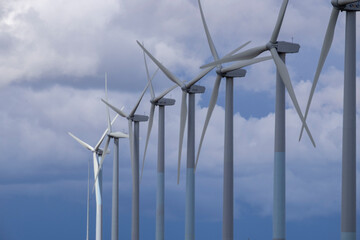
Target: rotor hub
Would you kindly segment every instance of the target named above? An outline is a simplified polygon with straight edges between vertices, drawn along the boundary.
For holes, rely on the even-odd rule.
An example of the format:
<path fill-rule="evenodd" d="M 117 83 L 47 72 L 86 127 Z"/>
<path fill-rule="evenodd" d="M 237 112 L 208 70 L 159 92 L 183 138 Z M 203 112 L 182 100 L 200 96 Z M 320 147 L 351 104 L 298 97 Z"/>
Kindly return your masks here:
<path fill-rule="evenodd" d="M 102 149 L 98 149 L 97 148 L 96 153 L 98 156 L 102 156 L 103 152 L 103 150 Z"/>
<path fill-rule="evenodd" d="M 269 50 L 274 47 L 275 47 L 276 43 L 273 43 L 269 41 L 266 45 L 267 50 Z"/>
<path fill-rule="evenodd" d="M 218 68 L 216 71 L 217 75 L 222 76 L 220 77 L 225 77 L 225 73 L 223 73 L 221 72 L 222 68 Z"/>

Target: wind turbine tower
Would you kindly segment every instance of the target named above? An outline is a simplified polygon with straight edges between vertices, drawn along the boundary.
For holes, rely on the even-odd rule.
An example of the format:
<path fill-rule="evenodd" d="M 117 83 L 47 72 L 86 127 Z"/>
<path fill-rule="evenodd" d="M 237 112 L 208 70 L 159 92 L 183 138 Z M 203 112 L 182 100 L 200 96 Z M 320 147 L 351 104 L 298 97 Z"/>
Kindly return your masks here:
<path fill-rule="evenodd" d="M 121 116 L 128 119 L 128 124 L 129 131 L 130 149 L 131 155 L 132 177 L 133 184 L 132 193 L 132 221 L 131 240 L 139 240 L 139 178 L 139 132 L 140 128 L 138 123 L 148 121 L 148 116 L 135 114 L 136 111 L 147 89 L 148 84 L 143 91 L 138 101 L 135 106 L 129 114 L 124 113 L 122 109 L 119 109 L 107 102 L 106 100 L 102 99 L 102 101 Z"/>
<path fill-rule="evenodd" d="M 360 1 L 348 0 L 331 0 L 333 7 L 328 26 L 321 51 L 321 53 L 309 97 L 305 114 L 306 119 L 318 80 L 333 40 L 335 28 L 338 17 L 340 11 L 346 11 L 345 45 L 344 78 L 343 123 L 342 152 L 342 169 L 341 214 L 341 240 L 356 240 L 356 12 L 360 10 Z M 299 136 L 301 137 L 303 131 L 303 127 Z"/>
<path fill-rule="evenodd" d="M 344 85 L 343 121 L 342 164 L 342 183 L 341 218 L 341 240 L 356 240 L 356 11 L 360 11 L 359 2 L 356 4 L 350 4 L 345 6 L 346 16 L 345 44 Z"/>
<path fill-rule="evenodd" d="M 144 51 L 144 61 L 148 80 L 150 88 L 151 98 L 150 102 L 151 104 L 147 135 L 142 166 L 141 175 L 140 179 L 142 179 L 143 171 L 146 157 L 146 153 L 151 132 L 155 107 L 158 106 L 159 108 L 158 133 L 158 148 L 157 171 L 157 179 L 156 202 L 156 227 L 155 240 L 164 240 L 165 227 L 164 220 L 164 216 L 165 210 L 164 206 L 165 202 L 165 140 L 165 107 L 174 105 L 176 100 L 172 99 L 166 98 L 163 97 L 178 86 L 176 85 L 166 90 L 161 94 L 159 96 L 155 96 L 155 94 L 152 83 L 152 80 L 157 71 L 154 74 L 152 78 L 150 78 L 146 57 Z"/>
<path fill-rule="evenodd" d="M 288 3 L 288 0 L 283 0 L 278 16 L 277 21 L 271 36 L 269 42 L 264 45 L 258 47 L 252 48 L 229 57 L 224 58 L 203 66 L 201 67 L 207 67 L 216 64 L 253 58 L 266 51 L 270 51 L 274 62 L 277 68 L 276 89 L 275 120 L 274 168 L 273 202 L 273 240 L 286 240 L 286 235 L 285 192 L 286 190 L 285 179 L 285 88 L 286 88 L 297 112 L 314 146 L 315 146 L 315 143 L 305 121 L 297 100 L 285 62 L 285 55 L 288 53 L 298 53 L 300 45 L 281 41 L 277 41 Z"/>

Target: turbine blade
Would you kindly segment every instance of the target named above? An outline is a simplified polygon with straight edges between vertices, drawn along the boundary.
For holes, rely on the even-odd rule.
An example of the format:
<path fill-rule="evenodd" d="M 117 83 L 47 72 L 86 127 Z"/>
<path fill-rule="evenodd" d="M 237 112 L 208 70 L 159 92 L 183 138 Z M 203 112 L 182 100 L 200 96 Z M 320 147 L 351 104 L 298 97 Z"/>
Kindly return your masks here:
<path fill-rule="evenodd" d="M 85 142 L 81 140 L 71 133 L 69 132 L 67 133 L 73 138 L 84 147 L 91 151 L 94 151 L 94 148 Z"/>
<path fill-rule="evenodd" d="M 213 63 L 206 64 L 200 67 L 201 68 L 205 68 L 219 64 L 235 61 L 244 60 L 254 58 L 261 54 L 263 52 L 267 50 L 268 50 L 266 45 L 263 46 L 255 47 L 239 53 L 235 54 L 234 55 L 225 57 L 217 61 L 211 62 Z"/>
<path fill-rule="evenodd" d="M 147 50 L 137 41 L 138 44 L 143 50 L 153 61 L 163 72 L 168 78 L 176 84 L 181 87 L 184 86 L 184 83 L 181 81 L 174 75 L 164 66 Z"/>
<path fill-rule="evenodd" d="M 109 132 L 112 132 L 111 123 L 110 117 L 109 108 L 110 107 L 106 106 L 107 118 L 108 122 L 108 126 Z M 107 102 L 108 100 L 108 95 L 107 80 L 107 73 L 105 73 L 105 98 Z"/>
<path fill-rule="evenodd" d="M 116 115 L 111 122 L 111 124 L 112 126 L 117 118 L 118 118 L 119 114 L 116 114 Z"/>
<path fill-rule="evenodd" d="M 95 177 L 98 171 L 98 165 L 97 154 L 94 150 L 93 155 L 93 164 L 94 176 L 94 180 L 95 178 Z M 95 181 L 92 189 L 92 192 L 93 194 L 96 187 L 97 191 L 100 191 L 100 186 L 98 181 Z"/>
<path fill-rule="evenodd" d="M 203 12 L 200 0 L 198 0 L 198 3 L 201 15 L 202 21 L 206 35 L 211 52 L 213 57 L 215 61 L 220 59 L 219 58 L 219 57 L 214 44 L 209 31 L 205 18 Z"/>
<path fill-rule="evenodd" d="M 183 140 L 185 128 L 186 121 L 187 115 L 187 99 L 186 101 L 187 93 L 184 91 L 183 90 L 182 96 L 181 109 L 180 124 L 179 143 L 178 163 L 178 173 L 177 184 L 179 184 L 180 176 L 181 157 Z"/>
<path fill-rule="evenodd" d="M 133 157 L 134 153 L 134 149 L 132 148 L 134 148 L 133 144 L 134 146 L 133 134 L 132 121 L 130 120 L 128 120 L 128 124 L 129 136 L 130 150 L 131 162 L 131 166 L 133 174 L 134 174 Z"/>
<path fill-rule="evenodd" d="M 103 169 L 102 168 L 105 157 L 108 152 L 108 149 L 111 138 L 109 137 L 108 137 L 106 142 L 105 145 L 103 152 L 101 156 L 101 160 L 99 166 L 99 170 Z"/>
<path fill-rule="evenodd" d="M 96 150 L 94 151 L 98 150 L 98 149 L 102 143 L 108 133 L 109 133 L 109 129 L 107 128 L 103 133 L 101 137 L 96 145 L 94 149 Z"/>
<path fill-rule="evenodd" d="M 131 112 L 130 112 L 129 116 L 133 116 L 135 113 L 145 93 L 148 87 L 151 82 L 152 81 L 148 82 L 146 86 L 140 96 L 135 106 Z"/>
<path fill-rule="evenodd" d="M 166 95 L 173 90 L 179 86 L 177 85 L 175 85 L 166 90 L 158 96 L 153 99 L 154 103 L 155 102 L 159 100 L 165 96 Z"/>
<path fill-rule="evenodd" d="M 144 166 L 146 155 L 149 139 L 150 136 L 153 123 L 154 112 L 155 110 L 155 105 L 153 104 L 151 104 L 150 114 L 149 118 L 147 134 L 145 148 L 144 153 L 142 166 L 141 173 L 140 181 L 141 181 L 143 173 Z"/>
<path fill-rule="evenodd" d="M 270 41 L 271 43 L 275 43 L 277 40 L 282 24 L 283 20 L 286 10 L 288 2 L 288 0 L 283 0 L 283 2 L 280 10 L 279 13 L 276 24 L 273 31 Z"/>
<path fill-rule="evenodd" d="M 214 69 L 215 66 L 213 66 L 208 68 L 207 68 L 204 70 L 199 74 L 192 80 L 186 84 L 185 83 L 186 88 L 189 88 L 199 81 L 201 79 L 208 73 L 213 69 Z"/>
<path fill-rule="evenodd" d="M 157 68 L 151 77 L 150 81 L 151 79 L 151 85 L 152 87 L 152 82 L 154 78 L 159 70 L 159 68 Z M 154 91 L 154 95 L 155 97 L 155 93 Z"/>
<path fill-rule="evenodd" d="M 107 100 L 101 99 L 102 103 L 103 102 L 108 106 L 114 111 L 116 112 L 123 117 L 126 118 L 128 117 L 128 115 L 122 111 L 123 110 L 117 108 L 106 101 Z"/>
<path fill-rule="evenodd" d="M 94 188 L 97 181 L 98 177 L 98 176 L 100 172 L 102 169 L 103 164 L 105 157 L 107 153 L 108 148 L 110 140 L 110 137 L 108 136 L 103 152 L 101 156 L 101 158 L 98 169 L 95 176 L 94 186 Z"/>
<path fill-rule="evenodd" d="M 146 73 L 148 81 L 149 83 L 150 81 L 150 88 L 151 98 L 153 99 L 155 97 L 154 88 L 153 90 L 153 85 L 152 85 L 150 76 L 147 63 L 146 58 L 145 52 L 143 50 L 144 64 L 145 62 Z"/>
<path fill-rule="evenodd" d="M 228 57 L 231 56 L 246 46 L 252 42 L 250 41 L 246 42 L 245 44 L 243 44 L 237 48 L 233 50 L 224 56 L 224 57 Z"/>
<path fill-rule="evenodd" d="M 106 136 L 109 132 L 108 127 L 103 133 L 97 144 L 95 145 L 94 149 L 97 150 L 100 146 Z M 119 115 L 120 114 L 116 114 L 116 115 L 113 119 L 110 124 L 113 125 L 113 124 Z"/>
<path fill-rule="evenodd" d="M 198 163 L 200 152 L 201 150 L 204 137 L 213 111 L 217 101 L 219 89 L 221 81 L 221 76 L 219 75 L 218 74 L 214 84 L 213 90 L 209 104 L 207 113 L 200 141 L 198 148 L 198 150 L 196 160 L 194 171 L 196 171 L 196 168 Z"/>
<path fill-rule="evenodd" d="M 271 55 L 266 57 L 254 58 L 255 59 L 245 60 L 239 61 L 239 62 L 232 65 L 228 67 L 223 67 L 225 68 L 221 69 L 221 72 L 224 73 L 235 70 L 251 65 L 257 63 L 264 61 L 266 61 L 272 59 Z"/>
<path fill-rule="evenodd" d="M 304 119 L 306 121 L 310 107 L 314 92 L 321 72 L 332 44 L 335 28 L 339 13 L 339 9 L 333 8 L 329 22 L 325 37 L 323 43 L 319 60 L 315 75 L 313 81 L 312 87 L 310 93 L 306 108 Z M 304 128 L 304 125 L 303 125 L 300 132 L 299 141 L 301 140 Z"/>
<path fill-rule="evenodd" d="M 308 127 L 304 119 L 297 100 L 293 87 L 291 83 L 290 77 L 286 66 L 278 54 L 276 49 L 275 48 L 271 48 L 270 50 L 273 57 L 273 59 L 277 67 L 277 69 L 286 88 L 290 97 L 299 116 L 309 136 L 314 147 L 316 147 L 316 145 Z"/>

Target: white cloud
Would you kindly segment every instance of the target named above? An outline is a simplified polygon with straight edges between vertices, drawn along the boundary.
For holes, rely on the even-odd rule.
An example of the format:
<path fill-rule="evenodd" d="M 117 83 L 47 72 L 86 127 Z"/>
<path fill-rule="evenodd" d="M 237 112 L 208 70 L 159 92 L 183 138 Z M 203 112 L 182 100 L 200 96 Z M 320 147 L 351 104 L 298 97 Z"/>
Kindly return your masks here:
<path fill-rule="evenodd" d="M 144 40 L 146 47 L 162 62 L 184 80 L 192 79 L 199 71 L 198 66 L 211 57 L 202 27 L 196 1 L 98 1 L 54 1 L 39 0 L 30 2 L 18 0 L 3 4 L 5 10 L 0 15 L 0 53 L 0 71 L 3 77 L 0 99 L 4 102 L 0 112 L 2 138 L 0 148 L 8 160 L 0 171 L 2 176 L 9 182 L 21 181 L 15 189 L 3 186 L 4 191 L 15 194 L 23 188 L 23 182 L 38 176 L 62 179 L 64 170 L 70 179 L 66 184 L 81 181 L 76 179 L 74 172 L 78 170 L 84 172 L 89 154 L 66 134 L 70 131 L 94 145 L 106 126 L 105 107 L 99 100 L 103 95 L 103 89 L 84 89 L 65 86 L 61 80 L 50 86 L 43 86 L 39 89 L 32 85 L 31 81 L 45 81 L 48 76 L 70 76 L 71 80 L 87 76 L 99 76 L 104 68 L 119 74 L 112 74 L 109 85 L 118 87 L 109 92 L 110 101 L 117 106 L 126 105 L 125 110 L 130 111 L 146 81 L 141 52 L 134 40 Z M 288 215 L 291 219 L 339 213 L 340 191 L 342 100 L 342 67 L 330 67 L 326 64 L 309 113 L 308 123 L 317 144 L 314 150 L 305 132 L 302 141 L 297 143 L 301 124 L 287 96 L 287 197 Z M 236 216 L 241 211 L 244 203 L 251 205 L 262 215 L 270 215 L 272 210 L 272 185 L 274 113 L 270 113 L 263 117 L 247 119 L 239 114 L 234 115 L 235 135 L 235 202 Z M 215 43 L 221 56 L 249 39 L 253 40 L 252 46 L 266 43 L 274 26 L 281 1 L 267 0 L 246 5 L 235 0 L 223 2 L 202 0 L 204 11 Z M 224 109 L 216 105 L 204 143 L 197 173 L 197 201 L 202 217 L 212 219 L 222 218 L 219 209 L 221 202 Z M 311 3 L 307 1 L 290 2 L 280 39 L 300 41 L 303 49 L 315 52 L 308 61 L 315 66 L 331 8 L 329 1 Z M 180 186 L 176 186 L 180 93 L 179 88 L 170 95 L 177 100 L 176 106 L 166 108 L 166 147 L 167 191 L 172 194 L 173 206 L 181 208 L 184 191 L 184 185 L 186 137 L 185 133 Z M 275 69 L 272 61 L 248 68 L 248 76 L 235 85 L 249 91 L 274 91 L 275 81 Z M 301 108 L 304 110 L 311 86 L 309 70 L 304 74 L 300 74 L 302 65 L 291 57 L 289 61 L 289 69 Z M 156 112 L 145 168 L 144 178 L 148 193 L 155 188 L 157 117 Z M 341 16 L 338 24 L 333 48 L 329 56 L 329 63 L 343 56 L 343 21 Z M 197 128 L 196 137 L 198 142 L 207 109 L 199 106 L 197 96 Z M 148 113 L 149 109 L 147 93 L 137 112 Z M 156 87 L 163 89 L 171 84 L 160 74 L 161 78 Z M 122 147 L 124 161 L 128 160 L 128 141 L 123 141 Z M 143 148 L 147 124 L 141 124 L 141 149 Z M 115 128 L 127 131 L 127 121 L 119 120 Z M 11 82 L 29 80 L 28 88 L 23 84 L 7 84 Z M 33 184 L 40 194 L 49 188 Z M 128 178 L 130 165 L 128 162 L 123 172 Z M 174 211 L 171 207 L 169 215 L 175 217 Z M 204 84 L 211 87 L 213 82 L 208 81 Z M 209 210 L 211 206 L 216 206 L 216 210 Z M 215 191 L 218 195 L 211 201 Z M 83 80 L 84 87 L 89 85 Z"/>
<path fill-rule="evenodd" d="M 15 80 L 39 78 L 43 76 L 70 75 L 79 77 L 80 76 L 94 74 L 99 63 L 99 54 L 98 49 L 101 45 L 102 39 L 102 34 L 105 30 L 106 25 L 110 21 L 112 16 L 118 12 L 118 7 L 116 1 L 102 1 L 100 5 L 98 1 L 59 1 L 55 2 L 40 0 L 35 1 L 12 1 L 5 4 L 7 10 L 0 22 L 0 28 L 5 35 L 12 39 L 13 43 L 7 51 L 7 54 L 2 56 L 0 60 L 1 71 L 4 77 L 2 84 Z"/>

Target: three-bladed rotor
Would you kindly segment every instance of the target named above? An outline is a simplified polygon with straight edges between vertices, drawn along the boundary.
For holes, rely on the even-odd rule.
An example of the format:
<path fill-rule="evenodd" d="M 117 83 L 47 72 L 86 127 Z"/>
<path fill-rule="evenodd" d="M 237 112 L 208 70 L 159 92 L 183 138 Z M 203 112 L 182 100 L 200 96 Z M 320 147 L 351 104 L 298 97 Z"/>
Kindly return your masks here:
<path fill-rule="evenodd" d="M 340 10 L 342 10 L 345 6 L 347 4 L 353 3 L 359 1 L 349 0 L 332 0 L 331 2 L 333 6 L 325 36 L 322 47 L 321 52 L 318 63 L 310 93 L 305 112 L 304 116 L 304 120 L 306 121 L 310 107 L 311 103 L 319 77 L 332 44 L 334 36 L 335 28 Z M 304 127 L 304 125 L 303 125 L 300 132 L 299 141 L 301 138 L 303 133 Z"/>
<path fill-rule="evenodd" d="M 182 89 L 181 113 L 180 116 L 180 127 L 179 142 L 178 165 L 178 184 L 180 177 L 180 170 L 181 156 L 184 133 L 187 115 L 187 93 L 194 93 L 203 92 L 205 89 L 202 87 L 194 85 L 215 67 L 214 66 L 207 68 L 197 75 L 195 78 L 188 82 L 184 82 L 180 80 L 172 73 L 152 55 L 141 43 L 137 41 L 138 44 L 143 50 L 152 60 L 168 78 Z"/>
<path fill-rule="evenodd" d="M 287 90 L 302 123 L 304 126 L 308 134 L 313 145 L 316 146 L 315 142 L 307 125 L 300 108 L 293 88 L 287 68 L 285 64 L 281 59 L 279 55 L 279 44 L 282 43 L 277 41 L 284 17 L 287 8 L 288 0 L 283 0 L 276 23 L 269 41 L 267 44 L 261 46 L 255 47 L 250 49 L 228 57 L 225 57 L 221 59 L 205 65 L 200 68 L 208 67 L 228 62 L 243 60 L 251 59 L 256 57 L 265 51 L 269 51 L 280 75 L 283 82 Z"/>
<path fill-rule="evenodd" d="M 163 97 L 173 90 L 179 86 L 175 85 L 167 89 L 159 95 L 157 97 L 153 88 L 152 81 L 159 68 L 155 71 L 151 78 L 150 77 L 148 66 L 147 64 L 145 52 L 143 51 L 144 56 L 144 61 L 146 72 L 149 87 L 150 87 L 151 98 L 150 103 L 151 103 L 150 110 L 148 125 L 146 140 L 143 158 L 143 161 L 141 171 L 140 180 L 142 179 L 145 161 L 149 140 L 152 128 L 154 115 L 155 107 L 155 106 L 160 105 L 173 105 L 175 104 L 175 100 L 171 99 L 166 99 Z"/>
<path fill-rule="evenodd" d="M 223 67 L 220 63 L 216 64 L 217 70 L 216 72 L 217 74 L 209 104 L 207 113 L 197 153 L 195 167 L 195 171 L 198 162 L 200 153 L 207 128 L 213 111 L 217 101 L 220 84 L 222 78 L 229 75 L 236 76 L 241 76 L 245 74 L 245 73 L 237 71 L 240 69 L 249 65 L 263 61 L 271 59 L 271 57 L 264 57 L 260 58 L 255 58 L 248 60 L 243 60 L 228 67 Z M 219 61 L 219 57 L 216 48 L 214 44 L 209 30 L 205 19 L 200 0 L 198 0 L 198 3 L 203 24 L 209 46 L 210 50 L 215 61 Z M 249 41 L 227 54 L 224 58 L 230 57 L 237 52 L 246 46 L 251 42 Z"/>

